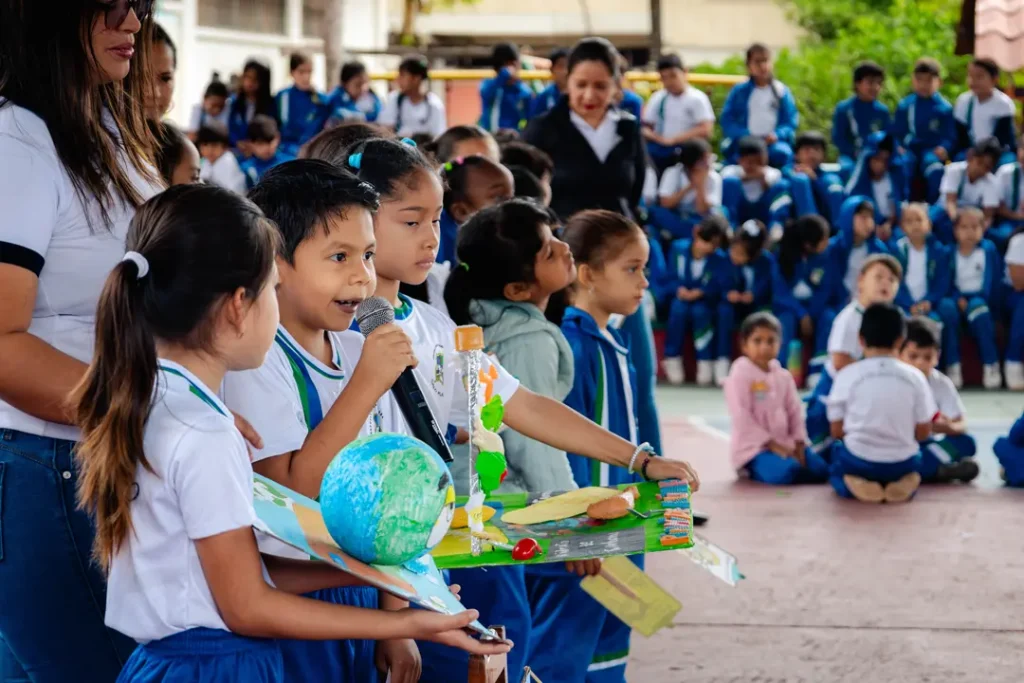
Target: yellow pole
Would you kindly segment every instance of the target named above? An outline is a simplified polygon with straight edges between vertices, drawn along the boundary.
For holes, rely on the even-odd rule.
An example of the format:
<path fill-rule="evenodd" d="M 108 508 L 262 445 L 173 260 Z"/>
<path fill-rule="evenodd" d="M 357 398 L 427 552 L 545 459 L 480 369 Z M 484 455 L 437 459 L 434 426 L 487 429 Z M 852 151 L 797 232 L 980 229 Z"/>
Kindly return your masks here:
<path fill-rule="evenodd" d="M 429 75 L 432 80 L 453 81 L 478 81 L 493 77 L 496 73 L 490 69 L 439 69 L 430 71 Z M 731 86 L 746 80 L 746 76 L 723 74 L 709 74 L 690 73 L 687 80 L 693 85 L 712 85 Z M 659 82 L 659 76 L 657 72 L 644 71 L 631 71 L 626 73 L 626 79 L 631 82 Z M 537 70 L 533 71 L 520 71 L 519 78 L 524 81 L 539 80 L 551 80 L 551 73 L 546 70 Z M 397 71 L 384 71 L 371 73 L 371 79 L 379 81 L 394 81 L 397 77 Z"/>

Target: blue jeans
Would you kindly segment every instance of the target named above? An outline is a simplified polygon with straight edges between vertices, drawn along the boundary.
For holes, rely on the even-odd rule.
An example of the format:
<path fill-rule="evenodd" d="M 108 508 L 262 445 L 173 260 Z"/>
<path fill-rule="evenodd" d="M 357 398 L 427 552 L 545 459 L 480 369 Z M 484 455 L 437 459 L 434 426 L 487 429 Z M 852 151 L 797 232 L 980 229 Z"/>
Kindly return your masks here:
<path fill-rule="evenodd" d="M 0 649 L 0 683 L 11 683 L 29 680 L 35 683 L 112 683 L 137 645 L 135 641 L 104 626 L 106 587 L 104 576 L 91 559 L 94 529 L 88 515 L 76 508 L 76 476 L 72 453 L 75 442 L 36 436 L 0 428 L 0 634 L 8 647 Z"/>

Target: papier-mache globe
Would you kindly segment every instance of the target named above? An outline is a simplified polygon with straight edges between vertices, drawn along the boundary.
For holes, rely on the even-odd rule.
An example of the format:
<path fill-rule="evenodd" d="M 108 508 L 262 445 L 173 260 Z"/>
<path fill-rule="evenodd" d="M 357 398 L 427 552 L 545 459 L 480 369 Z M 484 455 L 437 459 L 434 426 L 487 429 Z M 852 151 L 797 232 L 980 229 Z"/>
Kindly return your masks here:
<path fill-rule="evenodd" d="M 399 565 L 423 556 L 439 543 L 450 526 L 455 506 L 455 492 L 451 474 L 440 456 L 421 441 L 405 435 L 380 433 L 357 440 L 342 449 L 328 467 L 322 481 L 320 500 L 321 511 L 328 531 L 341 549 L 362 562 L 386 565 Z"/>

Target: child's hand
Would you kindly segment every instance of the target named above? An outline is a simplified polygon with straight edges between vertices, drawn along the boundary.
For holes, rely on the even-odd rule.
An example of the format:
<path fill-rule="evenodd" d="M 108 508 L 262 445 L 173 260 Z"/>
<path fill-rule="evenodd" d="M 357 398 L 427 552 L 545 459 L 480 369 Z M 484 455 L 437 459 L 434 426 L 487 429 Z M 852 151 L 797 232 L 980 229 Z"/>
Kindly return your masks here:
<path fill-rule="evenodd" d="M 740 303 L 743 297 L 741 293 L 737 291 L 731 291 L 727 293 L 726 297 L 729 303 Z"/>
<path fill-rule="evenodd" d="M 741 303 L 752 304 L 753 302 L 753 293 L 748 291 L 741 294 L 739 298 Z"/>
<path fill-rule="evenodd" d="M 512 646 L 511 640 L 503 643 L 478 640 L 470 636 L 464 629 L 480 616 L 476 610 L 467 610 L 456 615 L 445 615 L 422 609 L 409 608 L 401 611 L 406 625 L 414 640 L 422 640 L 434 642 L 463 650 L 471 654 L 492 655 L 508 653 Z"/>
<path fill-rule="evenodd" d="M 777 455 L 784 458 L 793 458 L 794 455 L 792 450 L 777 442 L 771 441 L 768 445 L 768 450 Z"/>
<path fill-rule="evenodd" d="M 961 311 L 965 311 L 968 305 L 968 302 L 966 298 L 962 297 L 958 300 L 958 306 L 960 310 Z"/>
<path fill-rule="evenodd" d="M 700 480 L 694 469 L 687 462 L 661 457 L 651 457 L 646 472 L 648 480 L 657 481 L 671 479 L 680 479 L 689 483 L 693 493 L 700 489 Z"/>
<path fill-rule="evenodd" d="M 773 131 L 765 136 L 765 142 L 769 145 L 776 143 L 778 140 L 777 136 Z"/>
<path fill-rule="evenodd" d="M 376 668 L 384 674 L 390 674 L 390 682 L 395 683 L 415 683 L 420 680 L 422 665 L 420 654 L 414 640 L 409 639 L 380 641 L 376 644 L 375 661 Z"/>
<path fill-rule="evenodd" d="M 687 287 L 680 287 L 677 291 L 677 298 L 683 301 L 690 301 L 689 297 L 690 291 Z"/>
<path fill-rule="evenodd" d="M 809 337 L 813 334 L 814 330 L 814 325 L 813 321 L 809 315 L 805 315 L 801 320 L 800 325 L 801 336 L 805 337 Z"/>
<path fill-rule="evenodd" d="M 567 562 L 566 567 L 570 573 L 575 573 L 580 577 L 591 576 L 595 576 L 600 573 L 602 565 L 601 559 L 590 559 L 586 560 L 579 560 Z"/>
<path fill-rule="evenodd" d="M 937 156 L 939 160 L 944 163 L 949 159 L 946 149 L 938 145 L 932 152 Z"/>
<path fill-rule="evenodd" d="M 244 418 L 236 413 L 232 412 L 236 429 L 238 430 L 249 445 L 258 450 L 263 448 L 263 443 L 261 437 L 252 425 Z"/>
<path fill-rule="evenodd" d="M 795 441 L 793 449 L 793 458 L 802 466 L 806 466 L 806 443 L 801 441 Z"/>
<path fill-rule="evenodd" d="M 365 341 L 360 358 L 353 373 L 353 382 L 357 377 L 369 384 L 370 390 L 376 392 L 375 396 L 381 396 L 390 389 L 406 367 L 416 367 L 417 361 L 412 348 L 412 341 L 401 328 L 392 323 L 378 328 L 368 335 Z"/>

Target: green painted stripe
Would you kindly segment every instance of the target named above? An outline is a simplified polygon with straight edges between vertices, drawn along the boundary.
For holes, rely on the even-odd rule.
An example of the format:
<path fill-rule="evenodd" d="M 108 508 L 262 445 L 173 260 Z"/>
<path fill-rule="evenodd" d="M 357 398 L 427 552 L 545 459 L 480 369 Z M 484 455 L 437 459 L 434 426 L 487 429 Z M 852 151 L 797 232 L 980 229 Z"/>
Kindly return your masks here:
<path fill-rule="evenodd" d="M 627 648 L 619 651 L 593 656 L 592 663 L 596 664 L 620 659 L 627 658 L 629 654 L 629 649 Z"/>
<path fill-rule="evenodd" d="M 221 415 L 226 416 L 226 414 L 220 406 L 205 392 L 191 381 L 187 376 L 175 369 L 160 364 L 159 368 L 166 373 L 178 376 L 185 380 L 189 385 L 189 391 L 215 410 Z"/>
<path fill-rule="evenodd" d="M 334 353 L 334 364 L 340 369 L 336 372 L 326 371 L 314 364 L 309 362 L 304 362 L 306 367 L 329 379 L 342 380 L 346 378 L 343 370 L 341 370 L 340 357 L 332 342 L 332 350 Z M 305 361 L 306 354 L 289 341 L 286 337 L 278 333 L 275 338 L 280 343 L 285 346 Z"/>

